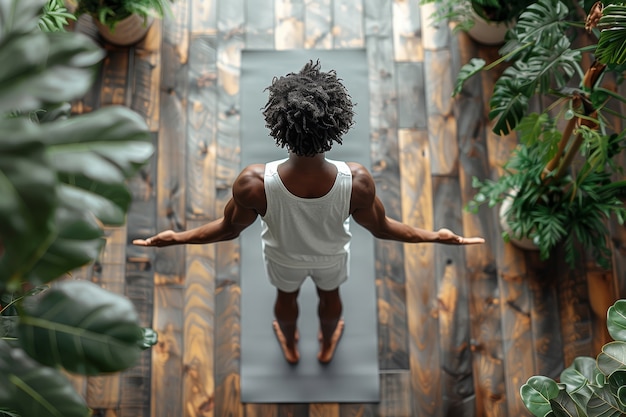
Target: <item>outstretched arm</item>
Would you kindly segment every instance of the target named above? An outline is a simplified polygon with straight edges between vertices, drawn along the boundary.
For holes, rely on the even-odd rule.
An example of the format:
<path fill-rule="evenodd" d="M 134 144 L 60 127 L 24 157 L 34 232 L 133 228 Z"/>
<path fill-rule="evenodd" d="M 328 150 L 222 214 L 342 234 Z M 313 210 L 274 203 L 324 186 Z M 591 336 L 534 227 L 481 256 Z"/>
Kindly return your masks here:
<path fill-rule="evenodd" d="M 356 164 L 351 164 L 353 175 L 353 195 L 351 203 L 351 213 L 354 220 L 368 230 L 377 238 L 412 243 L 428 242 L 457 245 L 479 244 L 484 243 L 484 239 L 479 237 L 468 238 L 456 235 L 448 229 L 443 228 L 436 231 L 430 231 L 402 223 L 386 216 L 385 209 L 380 199 L 376 196 L 374 180 L 369 172 L 364 168 Z"/>
<path fill-rule="evenodd" d="M 242 231 L 254 222 L 260 211 L 264 212 L 265 199 L 262 178 L 257 175 L 258 171 L 248 168 L 242 172 L 233 185 L 233 196 L 228 202 L 225 207 L 223 216 L 202 226 L 186 231 L 176 232 L 169 229 L 147 239 L 135 239 L 132 244 L 142 246 L 154 246 L 159 247 L 182 244 L 206 244 L 234 239 L 239 236 Z"/>

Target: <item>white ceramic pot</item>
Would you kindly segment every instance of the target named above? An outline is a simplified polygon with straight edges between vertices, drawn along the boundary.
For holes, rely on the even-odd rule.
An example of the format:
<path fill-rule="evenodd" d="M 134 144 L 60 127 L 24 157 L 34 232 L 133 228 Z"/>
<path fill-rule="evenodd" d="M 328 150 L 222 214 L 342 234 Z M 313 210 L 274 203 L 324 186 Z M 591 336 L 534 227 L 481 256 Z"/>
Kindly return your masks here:
<path fill-rule="evenodd" d="M 510 26 L 507 23 L 487 21 L 481 17 L 472 9 L 472 13 L 474 21 L 473 27 L 467 32 L 470 37 L 481 44 L 490 45 L 498 45 L 504 43 L 505 35 Z"/>
<path fill-rule="evenodd" d="M 504 199 L 501 205 L 499 212 L 499 218 L 501 227 L 503 231 L 507 232 L 510 238 L 510 242 L 516 246 L 522 249 L 529 250 L 538 250 L 538 247 L 533 243 L 532 239 L 526 238 L 517 238 L 514 234 L 507 220 L 509 211 L 512 205 L 513 199 L 517 191 L 512 191 L 508 197 Z"/>
<path fill-rule="evenodd" d="M 134 14 L 117 23 L 113 31 L 111 30 L 96 19 L 94 21 L 103 39 L 112 44 L 123 46 L 131 45 L 137 43 L 145 37 L 150 27 L 154 20 L 154 18 L 148 17 L 144 23 L 144 18 Z"/>

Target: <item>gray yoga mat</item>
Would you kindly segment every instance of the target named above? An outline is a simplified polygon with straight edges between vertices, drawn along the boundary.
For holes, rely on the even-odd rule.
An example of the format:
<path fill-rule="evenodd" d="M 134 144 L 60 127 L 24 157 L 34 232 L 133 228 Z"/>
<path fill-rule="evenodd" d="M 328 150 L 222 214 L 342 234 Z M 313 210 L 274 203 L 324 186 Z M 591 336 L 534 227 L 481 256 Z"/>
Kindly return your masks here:
<path fill-rule="evenodd" d="M 344 306 L 345 330 L 332 362 L 321 366 L 316 357 L 319 347 L 318 340 L 317 297 L 314 284 L 308 278 L 303 286 L 299 297 L 300 311 L 298 326 L 300 333 L 300 362 L 293 366 L 285 361 L 272 328 L 273 308 L 276 291 L 266 279 L 260 243 L 260 219 L 241 235 L 241 278 L 242 282 L 241 311 L 241 401 L 247 403 L 379 402 L 379 390 L 376 301 L 374 275 L 374 238 L 352 219 L 351 224 L 352 232 L 350 278 L 340 289 Z M 275 76 L 298 71 L 309 59 L 320 60 L 322 71 L 335 69 L 356 103 L 355 125 L 344 139 L 344 144 L 326 154 L 328 158 L 358 162 L 370 167 L 370 157 L 367 61 L 364 50 L 319 51 L 315 50 L 261 51 L 243 51 L 241 81 L 241 166 L 284 158 L 288 155 L 284 149 L 277 148 L 268 133 L 261 111 L 267 99 L 267 94 L 264 90 Z"/>

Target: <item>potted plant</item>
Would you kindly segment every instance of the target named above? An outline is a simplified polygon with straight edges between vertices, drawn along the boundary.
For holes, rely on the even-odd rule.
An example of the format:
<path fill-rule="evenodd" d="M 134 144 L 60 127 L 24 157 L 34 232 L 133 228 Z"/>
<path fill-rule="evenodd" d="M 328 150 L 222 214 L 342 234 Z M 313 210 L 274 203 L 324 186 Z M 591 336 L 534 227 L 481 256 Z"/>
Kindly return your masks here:
<path fill-rule="evenodd" d="M 162 18 L 169 10 L 170 0 L 68 0 L 75 4 L 75 11 L 76 15 L 87 14 L 92 17 L 102 37 L 110 43 L 123 46 L 133 44 L 144 38 L 154 18 Z"/>
<path fill-rule="evenodd" d="M 90 87 L 95 72 L 93 66 L 102 59 L 104 52 L 86 36 L 69 32 L 44 32 L 37 28 L 44 1 L 37 0 L 3 0 L 3 7 L 13 13 L 0 15 L 0 56 L 5 58 L 0 76 L 0 201 L 0 388 L 0 415 L 88 417 L 92 412 L 59 368 L 86 375 L 115 372 L 132 366 L 144 348 L 155 343 L 155 333 L 140 326 L 137 313 L 131 301 L 87 281 L 64 279 L 71 270 L 96 260 L 104 243 L 103 225 L 122 225 L 131 199 L 126 182 L 153 152 L 147 127 L 142 117 L 125 107 L 111 106 L 83 115 L 70 115 L 67 101 L 83 96 Z"/>
<path fill-rule="evenodd" d="M 52 32 L 61 31 L 65 31 L 65 26 L 69 24 L 68 20 L 75 20 L 76 18 L 66 7 L 63 0 L 47 0 L 43 7 L 39 20 L 39 28 L 43 31 Z"/>
<path fill-rule="evenodd" d="M 504 40 L 507 30 L 523 10 L 536 0 L 523 0 L 515 2 L 503 0 L 422 0 L 421 4 L 432 4 L 437 7 L 430 17 L 435 24 L 445 21 L 453 23 L 455 32 L 461 30 L 466 32 L 475 40 L 481 43 L 489 45 L 501 44 Z"/>
<path fill-rule="evenodd" d="M 557 416 L 565 416 L 594 417 L 598 416 L 615 417 L 626 415 L 626 364 L 624 360 L 626 356 L 626 300 L 619 300 L 607 311 L 607 326 L 610 336 L 615 340 L 604 345 L 600 354 L 595 358 L 584 356 L 577 357 L 570 366 L 560 374 L 559 382 L 544 376 L 532 376 L 520 389 L 520 395 L 526 407 L 536 417 Z"/>
<path fill-rule="evenodd" d="M 589 16 L 599 18 L 586 20 L 590 35 L 582 36 L 577 27 L 583 28 L 584 16 L 578 21 L 572 20 L 572 11 L 560 0 L 540 0 L 525 10 L 509 33 L 509 41 L 500 49 L 503 58 L 489 65 L 475 57 L 460 70 L 454 94 L 458 94 L 462 89 L 464 81 L 478 72 L 488 70 L 506 61 L 509 65 L 496 81 L 490 103 L 490 117 L 494 122 L 493 131 L 498 134 L 518 133 L 520 141 L 504 168 L 504 173 L 496 179 L 473 180 L 478 192 L 468 208 L 474 211 L 479 204 L 487 203 L 491 208 L 509 199 L 509 209 L 501 214 L 511 230 L 504 237 L 527 238 L 533 241 L 545 259 L 557 245 L 565 245 L 566 259 L 573 265 L 579 245 L 590 251 L 599 265 L 608 268 L 611 254 L 608 245 L 606 219 L 614 214 L 621 223 L 626 215 L 623 200 L 626 190 L 621 167 L 614 160 L 626 146 L 626 131 L 612 124 L 610 117 L 623 119 L 621 112 L 612 110 L 612 102 L 625 103 L 626 98 L 602 86 L 602 79 L 612 72 L 618 75 L 625 69 L 622 51 L 625 39 L 621 16 L 626 15 L 626 5 L 611 5 L 603 9 L 599 1 Z M 529 102 L 538 97 L 545 103 L 549 98 L 552 103 L 536 112 L 531 111 Z M 582 47 L 573 47 L 572 38 L 589 39 Z M 602 40 L 611 35 L 610 41 Z"/>

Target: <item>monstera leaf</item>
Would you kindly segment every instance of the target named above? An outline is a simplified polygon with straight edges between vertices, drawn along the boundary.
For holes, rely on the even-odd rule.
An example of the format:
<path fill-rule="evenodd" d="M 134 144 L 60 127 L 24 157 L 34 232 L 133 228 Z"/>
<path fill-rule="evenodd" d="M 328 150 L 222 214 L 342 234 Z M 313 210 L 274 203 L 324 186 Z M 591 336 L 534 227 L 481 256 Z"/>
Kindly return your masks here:
<path fill-rule="evenodd" d="M 25 119 L 0 120 L 0 185 L 0 244 L 4 243 L 5 256 L 0 259 L 0 289 L 7 285 L 17 288 L 20 282 L 20 278 L 28 267 L 39 254 L 44 252 L 50 243 L 48 237 L 53 232 L 54 226 L 51 221 L 57 204 L 56 185 L 56 173 L 49 164 L 45 152 L 45 147 L 39 138 L 39 130 L 37 126 Z"/>
<path fill-rule="evenodd" d="M 42 366 L 27 355 L 22 349 L 12 348 L 5 342 L 0 340 L 0 402 L 0 411 L 8 411 L 10 415 L 46 417 L 86 417 L 92 414 L 83 400 L 70 383 L 58 370 Z"/>
<path fill-rule="evenodd" d="M 128 299 L 105 290 L 89 281 L 62 281 L 45 293 L 39 302 L 33 307 L 26 309 L 26 314 L 21 316 L 18 328 L 20 344 L 29 355 L 44 365 L 53 366 L 61 366 L 72 372 L 89 375 L 93 375 L 103 372 L 113 372 L 125 369 L 133 365 L 139 357 L 144 341 L 144 332 L 138 322 L 138 317 L 133 305 Z"/>

